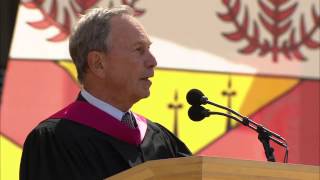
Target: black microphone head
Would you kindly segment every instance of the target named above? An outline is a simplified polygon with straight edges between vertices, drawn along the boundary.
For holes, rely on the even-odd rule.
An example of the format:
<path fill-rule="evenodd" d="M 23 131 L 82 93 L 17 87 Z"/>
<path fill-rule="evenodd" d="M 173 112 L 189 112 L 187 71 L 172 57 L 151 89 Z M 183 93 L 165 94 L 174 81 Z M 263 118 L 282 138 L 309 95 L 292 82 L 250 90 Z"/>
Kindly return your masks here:
<path fill-rule="evenodd" d="M 196 121 L 200 121 L 206 117 L 209 116 L 209 111 L 203 107 L 201 106 L 191 106 L 188 111 L 188 115 L 191 120 Z"/>
<path fill-rule="evenodd" d="M 187 102 L 191 105 L 198 105 L 198 106 L 202 104 L 206 104 L 207 99 L 201 91 L 197 89 L 191 89 L 187 94 L 186 99 L 187 97 Z"/>

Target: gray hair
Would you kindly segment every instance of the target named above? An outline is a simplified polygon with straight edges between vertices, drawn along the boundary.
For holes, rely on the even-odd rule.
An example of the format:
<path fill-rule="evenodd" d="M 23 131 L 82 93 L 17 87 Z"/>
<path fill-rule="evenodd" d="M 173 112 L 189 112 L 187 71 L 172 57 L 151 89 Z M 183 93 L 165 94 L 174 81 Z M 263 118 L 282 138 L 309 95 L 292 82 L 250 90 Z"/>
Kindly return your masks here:
<path fill-rule="evenodd" d="M 123 5 L 112 9 L 98 8 L 92 9 L 86 14 L 82 16 L 74 28 L 70 36 L 69 43 L 69 51 L 72 59 L 76 67 L 78 75 L 78 79 L 80 83 L 83 83 L 84 75 L 88 67 L 87 58 L 89 52 L 94 50 L 99 51 L 108 52 L 110 45 L 108 41 L 108 37 L 111 30 L 111 26 L 110 21 L 113 16 L 120 15 L 124 14 L 133 15 L 133 10 L 128 6 Z"/>

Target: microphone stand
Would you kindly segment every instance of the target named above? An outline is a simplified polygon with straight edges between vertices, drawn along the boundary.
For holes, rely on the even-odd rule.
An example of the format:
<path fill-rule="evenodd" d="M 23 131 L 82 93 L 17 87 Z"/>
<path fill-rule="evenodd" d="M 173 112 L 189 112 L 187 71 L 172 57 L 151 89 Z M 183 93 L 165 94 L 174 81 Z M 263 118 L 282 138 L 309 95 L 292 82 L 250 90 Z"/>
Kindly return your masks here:
<path fill-rule="evenodd" d="M 268 161 L 273 162 L 275 162 L 274 151 L 274 150 L 270 145 L 270 138 L 272 135 L 271 131 L 268 130 L 261 125 L 258 124 L 246 117 L 244 117 L 241 115 L 239 116 L 242 116 L 242 121 L 246 126 L 250 123 L 254 123 L 256 132 L 258 132 L 258 138 L 259 140 L 262 144 L 264 148 L 265 154 L 266 157 Z M 285 145 L 279 144 L 287 148 L 287 147 L 286 143 Z M 282 136 L 277 135 L 280 137 Z M 282 137 L 281 139 L 283 139 Z"/>
<path fill-rule="evenodd" d="M 265 153 L 267 160 L 271 162 L 275 162 L 276 161 L 274 155 L 274 150 L 270 145 L 269 141 L 271 140 L 280 145 L 286 148 L 286 152 L 284 160 L 285 164 L 287 162 L 288 152 L 288 148 L 286 140 L 279 135 L 269 130 L 263 126 L 254 122 L 247 117 L 245 117 L 238 113 L 226 107 L 224 107 L 220 105 L 217 106 L 223 109 L 228 110 L 242 118 L 242 121 L 238 118 L 228 114 L 220 112 L 216 112 L 206 111 L 207 115 L 207 116 L 212 115 L 220 115 L 231 118 L 252 129 L 258 132 L 258 138 L 259 140 L 262 144 L 264 148 Z M 218 105 L 209 101 L 208 101 L 208 104 L 216 105 Z M 273 138 L 274 135 L 277 139 Z M 278 140 L 280 139 L 281 141 Z"/>
<path fill-rule="evenodd" d="M 271 162 L 275 162 L 274 151 L 275 150 L 271 147 L 269 142 L 270 138 L 270 134 L 266 131 L 260 126 L 258 126 L 257 129 L 258 135 L 259 133 L 258 138 L 263 145 L 265 153 L 267 160 Z"/>

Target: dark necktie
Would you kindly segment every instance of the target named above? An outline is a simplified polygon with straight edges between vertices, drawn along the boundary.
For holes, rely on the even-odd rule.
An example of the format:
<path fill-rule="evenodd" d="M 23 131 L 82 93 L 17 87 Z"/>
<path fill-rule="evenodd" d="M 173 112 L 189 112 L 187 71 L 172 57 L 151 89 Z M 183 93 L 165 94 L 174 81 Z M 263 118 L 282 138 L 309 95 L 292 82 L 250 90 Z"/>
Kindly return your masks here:
<path fill-rule="evenodd" d="M 135 121 L 134 123 L 135 119 L 132 117 L 131 113 L 127 112 L 122 116 L 121 122 L 130 128 L 134 129 L 136 127 L 135 125 Z"/>

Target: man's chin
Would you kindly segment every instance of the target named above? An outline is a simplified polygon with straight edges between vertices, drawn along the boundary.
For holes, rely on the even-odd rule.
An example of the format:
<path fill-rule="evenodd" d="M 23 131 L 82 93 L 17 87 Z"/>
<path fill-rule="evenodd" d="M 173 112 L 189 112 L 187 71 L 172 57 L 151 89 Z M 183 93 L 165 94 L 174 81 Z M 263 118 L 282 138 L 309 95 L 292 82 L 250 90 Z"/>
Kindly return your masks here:
<path fill-rule="evenodd" d="M 148 98 L 150 95 L 150 91 L 149 90 L 145 90 L 143 91 L 138 94 L 137 94 L 136 98 L 136 102 L 137 102 L 142 99 Z"/>
<path fill-rule="evenodd" d="M 140 99 L 146 98 L 150 96 L 150 90 L 146 90 L 141 97 L 143 97 Z"/>

